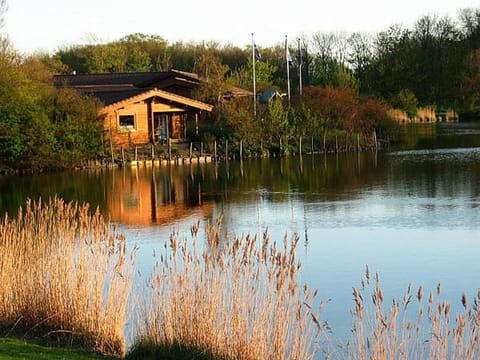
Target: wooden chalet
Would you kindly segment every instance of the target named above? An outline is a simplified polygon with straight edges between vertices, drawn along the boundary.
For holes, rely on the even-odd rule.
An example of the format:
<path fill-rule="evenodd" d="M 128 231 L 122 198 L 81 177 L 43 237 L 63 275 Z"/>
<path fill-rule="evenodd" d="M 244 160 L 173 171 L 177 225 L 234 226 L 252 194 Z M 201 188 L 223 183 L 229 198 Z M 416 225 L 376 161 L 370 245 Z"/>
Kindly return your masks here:
<path fill-rule="evenodd" d="M 166 72 L 124 73 L 112 73 L 77 75 L 59 75 L 54 78 L 55 87 L 67 86 L 73 88 L 82 94 L 88 94 L 96 97 L 102 101 L 104 106 L 100 111 L 104 118 L 105 140 L 111 142 L 114 147 L 122 147 L 152 143 L 165 143 L 170 140 L 179 141 L 186 139 L 187 121 L 193 121 L 197 132 L 199 121 L 203 120 L 213 109 L 212 105 L 191 98 L 192 91 L 200 85 L 200 80 L 196 74 L 174 70 Z"/>

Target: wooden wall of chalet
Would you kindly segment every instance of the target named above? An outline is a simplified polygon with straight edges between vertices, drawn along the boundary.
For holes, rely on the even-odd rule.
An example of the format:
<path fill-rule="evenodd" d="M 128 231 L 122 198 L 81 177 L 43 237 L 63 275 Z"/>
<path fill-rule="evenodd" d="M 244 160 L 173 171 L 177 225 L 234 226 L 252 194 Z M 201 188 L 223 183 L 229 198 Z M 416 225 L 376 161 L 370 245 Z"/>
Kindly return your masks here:
<path fill-rule="evenodd" d="M 184 109 L 162 103 L 157 100 L 153 100 L 150 107 L 150 101 L 144 101 L 125 105 L 119 109 L 110 109 L 106 114 L 104 125 L 105 134 L 108 140 L 111 134 L 113 147 L 128 147 L 132 145 L 137 145 L 148 144 L 151 139 L 151 113 L 156 112 L 161 112 L 170 113 L 172 122 L 170 130 L 170 137 L 180 139 L 185 137 L 182 114 L 186 113 Z M 119 117 L 123 115 L 133 115 L 135 124 L 134 129 L 126 129 L 119 126 Z"/>

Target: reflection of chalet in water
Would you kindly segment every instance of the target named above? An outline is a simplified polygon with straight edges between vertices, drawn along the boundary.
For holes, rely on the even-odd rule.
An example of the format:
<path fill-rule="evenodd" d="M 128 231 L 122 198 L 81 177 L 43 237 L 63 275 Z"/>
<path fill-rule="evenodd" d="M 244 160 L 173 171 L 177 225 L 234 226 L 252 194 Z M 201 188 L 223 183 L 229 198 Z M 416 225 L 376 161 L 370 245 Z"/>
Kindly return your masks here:
<path fill-rule="evenodd" d="M 112 185 L 107 193 L 107 200 L 109 216 L 112 221 L 133 225 L 149 225 L 153 224 L 164 225 L 182 219 L 205 217 L 211 218 L 216 204 L 212 201 L 202 201 L 200 185 L 193 185 L 189 180 L 190 167 L 175 167 L 158 169 L 146 168 L 134 168 L 130 171 L 119 173 L 113 173 Z"/>
<path fill-rule="evenodd" d="M 90 94 L 103 101 L 104 107 L 100 112 L 105 115 L 104 129 L 107 142 L 111 140 L 113 145 L 117 147 L 135 144 L 144 144 L 160 142 L 165 142 L 169 139 L 176 140 L 186 139 L 186 125 L 188 120 L 194 121 L 197 130 L 199 121 L 212 111 L 212 106 L 191 98 L 192 91 L 200 85 L 200 79 L 194 74 L 173 70 L 166 72 L 127 73 L 112 73 L 77 75 L 59 75 L 54 77 L 54 82 L 57 87 L 66 86 L 72 87 L 83 94 Z"/>

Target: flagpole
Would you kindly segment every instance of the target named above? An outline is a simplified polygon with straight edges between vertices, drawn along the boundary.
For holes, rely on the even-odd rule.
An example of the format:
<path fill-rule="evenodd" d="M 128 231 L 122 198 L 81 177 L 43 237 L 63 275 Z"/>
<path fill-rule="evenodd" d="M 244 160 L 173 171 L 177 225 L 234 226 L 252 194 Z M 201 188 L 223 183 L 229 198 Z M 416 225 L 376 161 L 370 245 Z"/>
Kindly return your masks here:
<path fill-rule="evenodd" d="M 298 49 L 299 53 L 298 56 L 299 56 L 298 60 L 299 66 L 299 93 L 301 97 L 303 92 L 302 79 L 302 71 L 303 59 L 301 50 L 300 45 L 300 38 L 298 38 Z"/>
<path fill-rule="evenodd" d="M 254 112 L 254 116 L 256 116 L 256 83 L 255 64 L 255 49 L 254 34 L 252 31 L 252 54 L 253 74 L 253 102 Z"/>
<path fill-rule="evenodd" d="M 285 35 L 285 54 L 287 69 L 287 77 L 288 101 L 290 105 L 291 92 L 290 91 L 290 83 L 289 64 L 289 55 L 288 44 L 287 35 Z"/>

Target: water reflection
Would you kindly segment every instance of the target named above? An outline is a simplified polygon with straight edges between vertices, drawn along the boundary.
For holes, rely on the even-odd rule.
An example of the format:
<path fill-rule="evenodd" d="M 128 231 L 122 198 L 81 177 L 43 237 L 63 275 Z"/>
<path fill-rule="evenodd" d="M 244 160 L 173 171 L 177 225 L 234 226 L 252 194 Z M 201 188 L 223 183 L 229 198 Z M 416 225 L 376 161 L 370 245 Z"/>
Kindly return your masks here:
<path fill-rule="evenodd" d="M 477 127 L 430 125 L 414 128 L 417 133 L 408 150 L 374 153 L 335 154 L 251 160 L 154 168 L 135 168 L 15 177 L 0 177 L 0 211 L 14 214 L 27 198 L 48 197 L 56 194 L 64 199 L 90 203 L 126 230 L 128 239 L 140 244 L 138 267 L 145 276 L 151 268 L 152 252 L 166 240 L 174 227 L 188 233 L 192 222 L 214 220 L 218 215 L 223 215 L 223 227 L 234 234 L 263 232 L 266 228 L 275 241 L 297 234 L 301 240 L 299 255 L 303 262 L 302 279 L 319 289 L 322 299 L 333 299 L 325 309 L 324 318 L 329 320 L 337 335 L 347 334 L 350 325 L 351 287 L 357 285 L 367 263 L 373 271 L 379 270 L 383 280 L 385 296 L 401 296 L 410 282 L 433 289 L 440 281 L 444 286 L 444 299 L 453 302 L 452 311 L 463 290 L 469 295 L 476 295 L 480 273 L 478 255 L 480 248 L 480 134 Z M 461 143 L 465 139 L 464 147 L 451 146 Z M 429 148 L 435 142 L 436 149 Z"/>
<path fill-rule="evenodd" d="M 214 201 L 202 201 L 201 182 L 191 180 L 195 178 L 192 167 L 140 168 L 129 168 L 113 171 L 111 178 L 111 185 L 107 192 L 108 213 L 112 221 L 128 225 L 166 225 L 190 216 L 194 214 L 204 217 L 211 217 L 214 207 Z"/>

